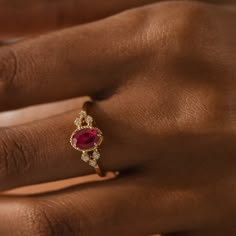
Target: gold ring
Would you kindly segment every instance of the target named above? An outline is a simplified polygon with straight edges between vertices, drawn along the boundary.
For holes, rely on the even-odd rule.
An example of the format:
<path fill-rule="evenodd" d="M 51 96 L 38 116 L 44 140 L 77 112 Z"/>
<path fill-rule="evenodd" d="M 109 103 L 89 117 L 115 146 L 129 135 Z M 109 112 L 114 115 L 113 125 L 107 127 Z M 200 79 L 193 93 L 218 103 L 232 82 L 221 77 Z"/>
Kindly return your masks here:
<path fill-rule="evenodd" d="M 92 103 L 91 101 L 86 101 L 88 102 L 85 102 L 82 109 L 79 114 L 79 117 L 75 119 L 74 123 L 77 127 L 75 131 L 71 134 L 70 142 L 73 148 L 83 153 L 81 155 L 81 160 L 82 160 L 87 163 L 92 167 L 94 168 L 96 172 L 99 176 L 104 177 L 105 175 L 99 163 L 100 159 L 100 145 L 102 144 L 103 140 L 103 135 L 102 131 L 98 128 L 94 126 L 95 124 L 93 117 L 87 114 L 87 109 L 88 105 Z"/>

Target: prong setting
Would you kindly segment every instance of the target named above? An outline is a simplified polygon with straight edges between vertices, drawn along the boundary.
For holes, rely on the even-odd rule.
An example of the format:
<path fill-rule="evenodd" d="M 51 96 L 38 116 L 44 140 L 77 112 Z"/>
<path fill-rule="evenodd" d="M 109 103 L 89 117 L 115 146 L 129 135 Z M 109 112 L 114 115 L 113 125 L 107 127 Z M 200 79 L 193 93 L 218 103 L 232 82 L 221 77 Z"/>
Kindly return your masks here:
<path fill-rule="evenodd" d="M 100 129 L 93 127 L 94 121 L 93 116 L 87 115 L 87 111 L 83 110 L 79 113 L 79 117 L 75 119 L 74 123 L 77 127 L 77 128 L 72 134 L 70 140 L 70 142 L 73 148 L 77 150 L 82 152 L 81 156 L 81 160 L 82 160 L 87 163 L 91 166 L 95 168 L 99 167 L 97 162 L 100 158 L 100 153 L 98 150 L 98 148 L 101 144 L 103 140 L 103 135 Z M 91 143 L 88 143 L 91 141 L 89 140 L 95 140 Z"/>

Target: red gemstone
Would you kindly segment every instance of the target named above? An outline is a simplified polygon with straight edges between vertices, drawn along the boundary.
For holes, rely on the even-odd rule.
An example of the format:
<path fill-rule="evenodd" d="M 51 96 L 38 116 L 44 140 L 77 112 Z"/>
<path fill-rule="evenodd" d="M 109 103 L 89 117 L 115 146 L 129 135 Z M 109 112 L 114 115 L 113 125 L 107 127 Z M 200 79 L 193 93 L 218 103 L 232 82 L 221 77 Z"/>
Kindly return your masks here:
<path fill-rule="evenodd" d="M 97 129 L 91 128 L 85 128 L 80 130 L 79 130 L 74 134 L 72 138 L 72 142 L 73 146 L 82 150 L 88 150 L 95 147 L 95 146 L 99 144 L 100 140 L 99 132 Z"/>

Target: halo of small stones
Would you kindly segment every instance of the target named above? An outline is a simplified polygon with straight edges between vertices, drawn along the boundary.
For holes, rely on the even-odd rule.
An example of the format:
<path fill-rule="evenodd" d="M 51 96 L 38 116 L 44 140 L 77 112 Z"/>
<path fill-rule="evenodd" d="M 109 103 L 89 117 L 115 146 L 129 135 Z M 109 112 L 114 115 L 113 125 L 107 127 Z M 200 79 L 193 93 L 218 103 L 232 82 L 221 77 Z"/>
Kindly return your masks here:
<path fill-rule="evenodd" d="M 87 128 L 91 128 L 93 127 L 93 123 L 94 121 L 92 117 L 88 115 L 87 115 L 86 111 L 82 110 L 79 114 L 79 117 L 75 119 L 74 123 L 77 127 L 77 129 Z M 97 162 L 100 158 L 100 153 L 97 148 L 91 151 L 83 151 L 81 156 L 81 160 L 82 160 L 87 163 L 91 166 L 96 168 L 97 164 Z"/>

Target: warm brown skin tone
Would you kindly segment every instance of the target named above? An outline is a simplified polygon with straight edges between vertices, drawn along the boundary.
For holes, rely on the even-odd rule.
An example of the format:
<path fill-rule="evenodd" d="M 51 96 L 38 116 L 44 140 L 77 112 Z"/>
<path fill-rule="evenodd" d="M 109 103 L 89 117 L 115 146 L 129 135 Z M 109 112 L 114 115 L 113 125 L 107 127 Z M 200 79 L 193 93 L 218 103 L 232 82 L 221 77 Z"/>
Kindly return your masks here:
<path fill-rule="evenodd" d="M 15 1 L 0 1 L 0 9 L 5 13 L 0 15 L 8 26 L 0 25 L 3 37 L 28 30 L 34 29 L 34 33 L 49 30 L 90 21 L 128 9 L 124 12 L 105 19 L 45 34 L 0 49 L 0 107 L 2 111 L 75 97 L 90 96 L 98 101 L 88 111 L 96 120 L 97 125 L 104 132 L 105 138 L 102 151 L 102 160 L 106 170 L 118 170 L 122 173 L 118 178 L 101 182 L 86 184 L 52 193 L 30 197 L 0 197 L 0 235 L 13 236 L 23 235 L 27 236 L 76 235 L 90 236 L 99 235 L 146 235 L 154 233 L 170 233 L 181 232 L 177 235 L 191 236 L 235 235 L 236 199 L 235 183 L 236 173 L 235 93 L 236 89 L 236 7 L 233 1 L 229 6 L 225 0 L 220 4 L 193 2 L 157 2 L 151 5 L 144 5 L 156 1 L 111 1 L 110 5 L 103 1 L 97 5 L 80 0 L 79 13 L 75 12 L 75 5 L 69 6 L 68 1 L 60 1 L 61 7 L 59 13 L 51 4 L 47 5 L 45 1 L 26 1 L 34 10 L 34 4 L 45 4 L 42 12 L 31 21 L 23 17 L 17 25 L 9 20 Z M 78 152 L 72 149 L 68 143 L 69 137 L 74 128 L 73 121 L 78 112 L 79 108 L 45 119 L 0 130 L 0 182 L 1 190 L 8 190 L 16 187 L 85 175 L 93 173 L 93 169 L 81 162 Z M 27 7 L 21 13 L 26 17 Z M 44 10 L 46 15 L 42 17 Z"/>

